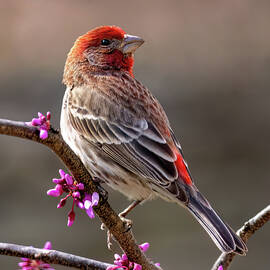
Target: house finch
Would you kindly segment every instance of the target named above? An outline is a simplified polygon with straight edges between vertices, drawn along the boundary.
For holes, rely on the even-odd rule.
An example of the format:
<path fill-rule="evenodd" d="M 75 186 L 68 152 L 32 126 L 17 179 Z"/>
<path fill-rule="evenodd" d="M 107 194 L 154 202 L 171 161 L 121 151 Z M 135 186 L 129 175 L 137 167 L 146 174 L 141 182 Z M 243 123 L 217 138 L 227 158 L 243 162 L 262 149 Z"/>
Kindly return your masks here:
<path fill-rule="evenodd" d="M 120 191 L 129 198 L 136 201 L 131 208 L 139 202 L 159 197 L 171 202 L 175 202 L 189 210 L 208 233 L 220 250 L 224 252 L 233 252 L 244 255 L 247 249 L 245 244 L 235 233 L 216 213 L 194 184 L 187 165 L 183 157 L 182 149 L 171 128 L 167 117 L 161 105 L 148 89 L 135 79 L 133 73 L 133 52 L 145 42 L 139 37 L 126 34 L 121 28 L 114 26 L 101 26 L 90 31 L 78 38 L 68 55 L 65 66 L 63 82 L 67 87 L 63 101 L 61 117 L 61 130 L 64 140 L 80 158 L 93 177 L 104 182 L 114 189 Z"/>

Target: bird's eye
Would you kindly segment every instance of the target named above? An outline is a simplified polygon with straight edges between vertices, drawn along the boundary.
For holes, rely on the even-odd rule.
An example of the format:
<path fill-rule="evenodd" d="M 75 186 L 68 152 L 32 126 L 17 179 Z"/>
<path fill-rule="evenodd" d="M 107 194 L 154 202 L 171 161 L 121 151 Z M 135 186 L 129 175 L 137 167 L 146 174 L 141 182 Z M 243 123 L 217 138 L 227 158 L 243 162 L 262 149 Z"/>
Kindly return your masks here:
<path fill-rule="evenodd" d="M 106 46 L 110 45 L 111 43 L 111 41 L 107 39 L 103 39 L 101 42 L 101 45 Z"/>

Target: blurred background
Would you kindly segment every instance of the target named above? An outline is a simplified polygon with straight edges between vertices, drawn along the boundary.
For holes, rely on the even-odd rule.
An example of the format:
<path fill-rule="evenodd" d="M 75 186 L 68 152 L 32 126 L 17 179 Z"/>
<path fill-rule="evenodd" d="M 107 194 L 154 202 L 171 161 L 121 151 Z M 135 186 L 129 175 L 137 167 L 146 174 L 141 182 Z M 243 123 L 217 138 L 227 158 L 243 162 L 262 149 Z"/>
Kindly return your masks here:
<path fill-rule="evenodd" d="M 113 24 L 120 26 L 129 33 L 143 37 L 146 42 L 135 54 L 135 76 L 156 95 L 165 109 L 177 136 L 181 142 L 187 160 L 197 185 L 228 223 L 236 229 L 270 202 L 269 190 L 270 168 L 270 78 L 269 74 L 270 66 L 270 2 L 245 0 L 212 1 L 208 0 L 153 1 L 72 1 L 36 0 L 10 1 L 1 0 L 0 19 L 0 118 L 28 121 L 40 111 L 44 113 L 51 110 L 53 127 L 59 127 L 60 107 L 65 88 L 61 83 L 63 69 L 67 53 L 78 36 L 99 25 Z M 46 191 L 53 186 L 51 179 L 58 176 L 58 168 L 65 168 L 52 152 L 43 146 L 16 138 L 0 136 L 0 214 L 0 241 L 40 247 L 49 239 L 55 249 L 108 262 L 113 262 L 113 253 L 107 250 L 105 233 L 99 229 L 100 223 L 98 218 L 91 222 L 83 211 L 76 210 L 77 218 L 71 229 L 66 226 L 69 205 L 62 209 L 56 209 L 57 199 L 46 196 Z M 130 216 L 134 222 L 133 230 L 139 243 L 147 241 L 152 245 L 147 254 L 167 269 L 209 269 L 220 253 L 204 231 L 187 212 L 175 205 L 156 200 L 136 209 Z M 266 224 L 248 243 L 249 252 L 247 258 L 239 257 L 234 260 L 232 269 L 269 269 L 269 246 L 270 224 Z M 116 211 L 121 211 L 129 202 L 118 193 L 110 191 L 109 201 Z M 0 256 L 1 269 L 17 269 L 18 258 Z M 55 269 L 67 269 L 56 265 Z M 116 243 L 114 249 L 118 251 Z"/>

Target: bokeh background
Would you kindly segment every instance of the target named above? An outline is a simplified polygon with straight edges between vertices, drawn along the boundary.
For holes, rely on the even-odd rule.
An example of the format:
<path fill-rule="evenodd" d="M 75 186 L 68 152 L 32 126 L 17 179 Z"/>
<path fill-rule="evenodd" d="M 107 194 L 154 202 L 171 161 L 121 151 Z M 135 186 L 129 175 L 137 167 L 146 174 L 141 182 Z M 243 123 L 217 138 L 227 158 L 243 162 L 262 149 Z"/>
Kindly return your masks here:
<path fill-rule="evenodd" d="M 270 1 L 236 0 L 220 1 L 208 0 L 152 1 L 30 0 L 10 1 L 0 0 L 0 118 L 28 121 L 39 112 L 51 111 L 54 128 L 59 126 L 60 109 L 65 87 L 61 84 L 62 73 L 66 55 L 77 37 L 92 28 L 104 24 L 117 24 L 129 33 L 143 37 L 147 42 L 136 52 L 135 76 L 149 88 L 164 106 L 176 134 L 182 144 L 188 162 L 197 185 L 232 227 L 237 228 L 269 203 L 270 177 L 270 75 Z M 52 241 L 53 248 L 67 252 L 109 262 L 113 260 L 113 253 L 105 248 L 105 233 L 99 230 L 100 220 L 90 221 L 85 214 L 78 210 L 76 220 L 71 229 L 65 226 L 70 205 L 60 210 L 56 209 L 57 199 L 46 196 L 46 190 L 52 187 L 51 179 L 58 176 L 58 169 L 64 167 L 55 156 L 43 146 L 16 138 L 0 136 L 0 241 L 42 247 L 46 240 Z M 209 269 L 220 253 L 200 226 L 183 210 L 172 204 L 157 200 L 136 209 L 131 215 L 134 222 L 133 230 L 139 243 L 149 241 L 151 245 L 148 255 L 167 269 Z M 248 243 L 249 251 L 247 258 L 235 258 L 232 269 L 269 269 L 269 255 L 270 225 L 266 224 Z M 117 211 L 123 210 L 128 203 L 122 195 L 111 191 L 109 201 Z M 17 269 L 18 258 L 0 256 L 0 269 Z M 56 265 L 55 269 L 67 269 Z"/>

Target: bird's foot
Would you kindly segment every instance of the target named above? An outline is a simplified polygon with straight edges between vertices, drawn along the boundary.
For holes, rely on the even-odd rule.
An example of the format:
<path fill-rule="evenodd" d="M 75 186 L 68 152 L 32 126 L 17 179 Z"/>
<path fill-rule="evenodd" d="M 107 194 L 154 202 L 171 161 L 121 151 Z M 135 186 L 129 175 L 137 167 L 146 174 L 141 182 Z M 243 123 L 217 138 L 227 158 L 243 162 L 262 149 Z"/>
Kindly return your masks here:
<path fill-rule="evenodd" d="M 113 236 L 111 232 L 107 229 L 105 224 L 103 223 L 102 223 L 100 228 L 104 231 L 107 230 L 107 248 L 112 251 L 112 249 L 113 243 L 112 245 Z M 132 227 L 133 222 L 131 221 L 133 220 L 128 219 L 121 215 L 125 215 L 121 213 L 120 212 L 119 217 L 122 221 L 124 225 L 124 230 L 125 232 L 129 231 Z"/>
<path fill-rule="evenodd" d="M 122 220 L 124 227 L 124 232 L 128 232 L 132 227 L 133 223 L 132 220 L 126 218 L 127 214 L 138 205 L 141 201 L 137 200 L 138 201 L 134 201 L 132 204 L 119 214 L 119 218 Z M 109 250 L 112 250 L 112 242 L 113 236 L 111 232 L 107 229 L 104 223 L 102 223 L 101 226 L 101 230 L 107 230 L 107 246 Z"/>
<path fill-rule="evenodd" d="M 101 230 L 105 231 L 106 229 L 107 231 L 107 247 L 111 252 L 112 250 L 112 244 L 113 246 L 112 242 L 113 236 L 111 232 L 107 229 L 104 223 L 102 223 L 101 226 Z"/>
<path fill-rule="evenodd" d="M 124 224 L 125 228 L 125 232 L 129 231 L 132 227 L 133 223 L 133 221 L 124 217 L 127 215 L 123 212 L 122 211 L 119 215 L 119 217 L 122 221 Z"/>
<path fill-rule="evenodd" d="M 129 231 L 131 228 L 133 224 L 132 220 L 126 218 L 127 215 L 139 204 L 140 204 L 141 201 L 139 200 L 135 200 L 137 201 L 132 202 L 126 209 L 119 214 L 120 219 L 121 219 L 125 226 L 125 232 Z"/>

